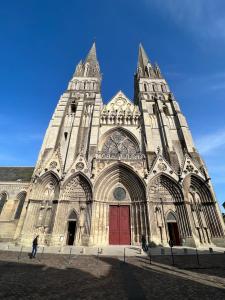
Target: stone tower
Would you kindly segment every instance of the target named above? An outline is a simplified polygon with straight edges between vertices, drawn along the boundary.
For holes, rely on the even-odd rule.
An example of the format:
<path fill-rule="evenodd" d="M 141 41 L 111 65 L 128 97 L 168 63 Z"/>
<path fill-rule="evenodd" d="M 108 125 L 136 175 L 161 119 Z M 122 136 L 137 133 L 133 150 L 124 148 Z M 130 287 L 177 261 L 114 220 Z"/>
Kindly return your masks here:
<path fill-rule="evenodd" d="M 134 102 L 130 101 L 122 91 L 117 92 L 107 104 L 103 104 L 101 96 L 101 74 L 94 43 L 85 60 L 79 62 L 67 89 L 60 98 L 47 130 L 39 156 L 15 232 L 13 237 L 23 244 L 29 243 L 37 233 L 40 237 L 40 243 L 50 245 L 103 245 L 140 244 L 142 235 L 145 235 L 148 242 L 158 245 L 167 245 L 171 239 L 175 245 L 197 246 L 213 244 L 224 245 L 224 226 L 221 215 L 206 168 L 194 145 L 188 125 L 158 65 L 151 63 L 141 44 L 139 48 L 137 71 L 134 78 Z"/>

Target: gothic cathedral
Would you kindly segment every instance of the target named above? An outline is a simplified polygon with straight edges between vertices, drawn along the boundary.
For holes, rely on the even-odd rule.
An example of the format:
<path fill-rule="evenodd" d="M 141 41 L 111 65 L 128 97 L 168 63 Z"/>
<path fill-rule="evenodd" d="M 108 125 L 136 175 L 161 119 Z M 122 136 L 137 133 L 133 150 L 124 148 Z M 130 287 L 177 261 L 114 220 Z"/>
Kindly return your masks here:
<path fill-rule="evenodd" d="M 105 105 L 101 96 L 101 83 L 102 79 L 94 43 L 85 60 L 79 62 L 66 90 L 60 98 L 48 127 L 35 168 L 0 168 L 0 241 L 15 241 L 23 245 L 29 245 L 36 234 L 40 235 L 40 244 L 57 246 L 72 245 L 139 245 L 143 234 L 149 243 L 166 246 L 172 240 L 175 245 L 193 246 L 212 245 L 225 246 L 225 229 L 221 214 L 206 167 L 195 147 L 185 118 L 158 65 L 152 65 L 141 44 L 139 48 L 137 71 L 134 77 L 134 101 L 130 100 L 121 90 Z"/>

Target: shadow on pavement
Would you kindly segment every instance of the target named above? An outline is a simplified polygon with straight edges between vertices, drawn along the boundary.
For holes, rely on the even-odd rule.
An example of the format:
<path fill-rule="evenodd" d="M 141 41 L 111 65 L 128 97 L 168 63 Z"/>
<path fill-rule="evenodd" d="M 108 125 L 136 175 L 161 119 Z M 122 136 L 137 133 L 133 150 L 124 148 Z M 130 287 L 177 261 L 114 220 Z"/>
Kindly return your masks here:
<path fill-rule="evenodd" d="M 116 257 L 106 257 L 100 256 L 99 258 L 92 256 L 73 256 L 70 262 L 67 255 L 44 254 L 40 262 L 38 259 L 32 260 L 25 256 L 18 262 L 16 253 L 0 252 L 0 299 L 111 299 L 187 299 L 225 299 L 225 288 L 224 269 L 219 269 L 217 276 L 208 273 L 202 274 L 197 270 L 187 270 L 183 269 L 179 266 L 172 267 L 166 257 L 153 259 L 153 265 L 150 265 L 147 258 L 128 257 L 126 263 Z"/>

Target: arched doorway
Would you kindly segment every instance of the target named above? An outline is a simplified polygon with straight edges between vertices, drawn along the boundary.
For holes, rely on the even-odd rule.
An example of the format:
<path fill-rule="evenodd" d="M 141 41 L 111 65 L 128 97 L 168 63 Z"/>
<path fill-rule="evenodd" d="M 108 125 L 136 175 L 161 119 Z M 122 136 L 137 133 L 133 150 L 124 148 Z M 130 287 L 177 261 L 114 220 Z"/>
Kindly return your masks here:
<path fill-rule="evenodd" d="M 66 243 L 67 245 L 69 241 L 71 245 L 72 242 L 68 240 L 68 233 L 71 236 L 75 236 L 74 240 L 77 245 L 88 245 L 89 243 L 91 226 L 92 210 L 92 189 L 89 181 L 83 174 L 77 173 L 69 178 L 65 183 L 62 190 L 62 194 L 60 198 L 60 206 L 58 211 L 57 218 L 63 218 L 65 213 L 64 207 L 65 203 L 69 214 L 72 210 L 74 213 L 72 217 L 72 214 L 68 220 L 66 231 L 67 236 Z M 64 234 L 65 227 L 60 226 L 58 230 L 63 230 Z M 78 222 L 79 224 L 79 231 L 78 228 Z"/>
<path fill-rule="evenodd" d="M 72 211 L 69 216 L 68 220 L 67 233 L 67 245 L 74 245 L 74 242 L 76 238 L 77 226 L 77 213 L 76 215 L 75 211 Z"/>
<path fill-rule="evenodd" d="M 95 206 L 95 213 L 97 217 L 93 227 L 94 239 L 94 243 L 99 244 L 122 245 L 135 244 L 139 245 L 141 241 L 141 236 L 144 235 L 149 243 L 149 228 L 146 198 L 146 187 L 138 175 L 128 166 L 121 162 L 119 162 L 105 169 L 99 176 L 96 181 L 94 189 L 95 191 L 94 198 L 96 199 Z"/>
<path fill-rule="evenodd" d="M 174 179 L 164 174 L 160 174 L 155 177 L 150 181 L 149 188 L 149 198 L 152 202 L 151 206 L 151 210 L 155 212 L 152 215 L 152 221 L 153 223 L 155 218 L 155 224 L 152 223 L 153 228 L 152 233 L 152 240 L 157 244 L 167 244 L 169 240 L 173 240 L 175 244 L 179 245 L 181 239 L 189 238 L 191 235 L 190 225 L 189 223 L 188 216 L 181 188 Z"/>
<path fill-rule="evenodd" d="M 167 225 L 169 240 L 173 242 L 173 245 L 180 245 L 180 239 L 178 227 L 175 215 L 171 212 L 169 212 L 169 214 L 167 216 Z"/>

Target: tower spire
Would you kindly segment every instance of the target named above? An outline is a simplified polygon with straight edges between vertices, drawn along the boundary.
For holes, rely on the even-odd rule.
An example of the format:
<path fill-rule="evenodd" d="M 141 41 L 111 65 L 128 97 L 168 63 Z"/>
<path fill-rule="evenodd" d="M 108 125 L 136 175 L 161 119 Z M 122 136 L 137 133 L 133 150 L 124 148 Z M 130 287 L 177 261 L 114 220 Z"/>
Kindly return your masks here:
<path fill-rule="evenodd" d="M 96 49 L 96 45 L 94 41 L 91 48 L 92 49 L 90 49 L 88 54 L 85 60 L 85 64 L 87 62 L 94 63 L 98 63 Z"/>
<path fill-rule="evenodd" d="M 147 67 L 148 62 L 150 65 L 150 61 L 141 43 L 139 45 L 138 61 L 138 67 L 140 67 L 144 69 L 145 67 L 146 65 Z"/>
<path fill-rule="evenodd" d="M 84 62 L 80 61 L 80 62 L 77 66 L 75 71 L 74 76 L 85 77 L 94 77 L 101 78 L 101 76 L 100 69 L 97 57 L 96 49 L 96 45 L 95 42 L 94 42 L 85 59 Z"/>

